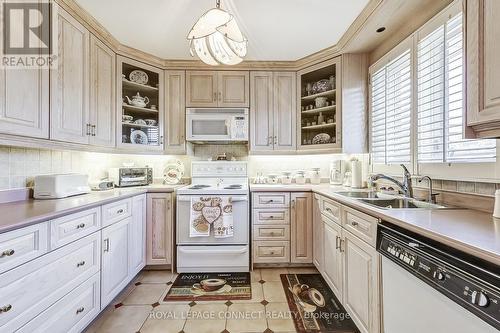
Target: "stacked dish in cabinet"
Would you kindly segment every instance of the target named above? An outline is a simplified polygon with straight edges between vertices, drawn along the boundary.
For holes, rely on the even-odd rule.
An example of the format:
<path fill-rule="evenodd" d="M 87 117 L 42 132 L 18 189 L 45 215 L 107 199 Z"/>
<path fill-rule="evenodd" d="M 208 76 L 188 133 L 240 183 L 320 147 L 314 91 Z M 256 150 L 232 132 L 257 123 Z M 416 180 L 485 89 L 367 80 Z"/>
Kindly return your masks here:
<path fill-rule="evenodd" d="M 303 70 L 298 73 L 298 77 L 300 85 L 300 100 L 298 140 L 299 146 L 312 148 L 319 145 L 333 144 L 337 143 L 336 127 L 337 121 L 337 63 L 328 63 L 316 68 L 311 68 Z"/>
<path fill-rule="evenodd" d="M 121 104 L 121 113 L 118 120 L 121 121 L 121 137 L 117 139 L 121 146 L 136 145 L 141 145 L 153 147 L 161 147 L 163 139 L 161 118 L 162 94 L 162 75 L 161 71 L 147 65 L 132 61 L 122 60 L 120 63 L 121 72 L 119 80 Z"/>

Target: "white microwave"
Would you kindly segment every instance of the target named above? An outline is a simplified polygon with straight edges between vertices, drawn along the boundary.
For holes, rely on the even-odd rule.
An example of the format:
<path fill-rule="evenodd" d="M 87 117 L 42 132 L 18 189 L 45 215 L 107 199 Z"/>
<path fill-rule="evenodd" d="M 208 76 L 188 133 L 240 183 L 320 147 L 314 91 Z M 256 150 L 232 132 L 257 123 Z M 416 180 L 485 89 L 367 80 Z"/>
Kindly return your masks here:
<path fill-rule="evenodd" d="M 187 141 L 198 142 L 248 142 L 248 108 L 186 108 L 186 133 Z"/>

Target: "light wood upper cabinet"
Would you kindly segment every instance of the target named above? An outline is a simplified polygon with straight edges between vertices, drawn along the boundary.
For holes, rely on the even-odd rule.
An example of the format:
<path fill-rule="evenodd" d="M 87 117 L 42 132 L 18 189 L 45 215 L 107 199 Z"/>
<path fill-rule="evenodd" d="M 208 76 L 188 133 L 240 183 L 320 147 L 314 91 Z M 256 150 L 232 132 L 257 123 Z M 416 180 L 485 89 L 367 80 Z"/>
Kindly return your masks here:
<path fill-rule="evenodd" d="M 362 333 L 376 333 L 380 331 L 380 302 L 379 298 L 380 272 L 380 257 L 375 248 L 364 242 L 343 228 L 344 242 L 342 249 L 344 256 L 343 287 L 343 304 Z"/>
<path fill-rule="evenodd" d="M 147 236 L 146 245 L 147 253 L 147 259 L 146 263 L 149 265 L 163 265 L 172 264 L 173 234 L 172 226 L 173 222 L 173 201 L 171 193 L 151 193 L 147 195 Z"/>
<path fill-rule="evenodd" d="M 290 235 L 291 239 L 290 248 L 291 253 L 290 260 L 293 263 L 312 263 L 313 256 L 312 221 L 312 196 L 311 192 L 293 192 L 290 194 L 291 204 L 291 231 Z"/>
<path fill-rule="evenodd" d="M 117 56 L 117 72 L 116 76 L 117 96 L 117 113 L 116 117 L 118 123 L 116 137 L 117 145 L 120 149 L 143 152 L 146 151 L 164 151 L 164 122 L 166 118 L 164 115 L 166 109 L 164 99 L 165 88 L 164 85 L 164 70 L 151 65 L 122 56 Z M 140 83 L 130 79 L 137 72 L 146 74 L 147 78 L 144 82 Z M 132 116 L 132 122 L 143 120 L 145 122 L 151 122 L 139 125 L 123 119 L 124 116 L 128 118 Z"/>
<path fill-rule="evenodd" d="M 186 107 L 249 107 L 249 73 L 246 71 L 186 71 Z"/>
<path fill-rule="evenodd" d="M 325 216 L 322 217 L 323 227 L 323 234 L 324 254 L 323 270 L 320 271 L 330 287 L 339 300 L 342 300 L 343 269 L 344 271 L 342 253 L 340 247 L 342 232 L 341 226 Z"/>
<path fill-rule="evenodd" d="M 366 54 L 344 54 L 330 60 L 308 67 L 297 72 L 297 150 L 305 151 L 324 151 L 330 153 L 363 153 L 368 152 L 367 103 L 368 58 Z M 318 92 L 311 89 L 318 80 L 329 80 L 332 89 Z M 326 133 L 331 137 L 327 142 L 318 141 L 317 134 Z M 327 97 L 327 104 L 315 106 L 317 97 Z"/>
<path fill-rule="evenodd" d="M 218 93 L 218 107 L 249 107 L 249 72 L 245 71 L 221 71 L 217 73 Z"/>
<path fill-rule="evenodd" d="M 274 100 L 273 106 L 274 120 L 274 150 L 295 150 L 296 146 L 296 138 L 295 134 L 296 122 L 295 112 L 296 108 L 296 74 L 289 72 L 274 72 L 273 96 Z"/>
<path fill-rule="evenodd" d="M 273 72 L 251 72 L 250 75 L 251 92 L 250 101 L 250 139 L 251 151 L 270 151 L 274 150 L 273 138 L 274 134 L 273 96 Z"/>
<path fill-rule="evenodd" d="M 91 130 L 90 144 L 94 145 L 110 147 L 115 146 L 115 72 L 116 62 L 115 53 L 98 39 L 92 35 L 90 39 L 90 117 Z"/>
<path fill-rule="evenodd" d="M 217 72 L 213 71 L 186 71 L 186 107 L 216 107 L 218 102 L 217 79 Z"/>
<path fill-rule="evenodd" d="M 18 135 L 48 139 L 49 137 L 49 69 L 2 69 L 0 71 L 0 133 Z"/>
<path fill-rule="evenodd" d="M 50 92 L 51 96 L 51 127 L 50 138 L 54 140 L 85 144 L 89 144 L 89 46 L 90 34 L 88 30 L 60 7 L 57 14 L 58 26 L 58 70 L 50 70 L 51 80 Z"/>
<path fill-rule="evenodd" d="M 165 135 L 166 139 L 165 152 L 172 154 L 183 154 L 186 152 L 185 129 L 185 71 L 166 71 L 165 74 L 166 122 L 166 133 Z"/>
<path fill-rule="evenodd" d="M 500 45 L 498 41 L 500 37 L 500 2 L 496 0 L 466 0 L 466 78 L 467 96 L 466 113 L 467 125 L 470 126 L 467 136 L 472 138 L 477 137 L 500 137 L 500 83 L 498 79 L 500 75 Z"/>
<path fill-rule="evenodd" d="M 289 151 L 295 151 L 296 145 L 296 74 L 291 72 L 251 72 L 250 77 L 251 92 L 250 125 L 250 149 L 253 152 L 272 151 L 278 150 Z"/>

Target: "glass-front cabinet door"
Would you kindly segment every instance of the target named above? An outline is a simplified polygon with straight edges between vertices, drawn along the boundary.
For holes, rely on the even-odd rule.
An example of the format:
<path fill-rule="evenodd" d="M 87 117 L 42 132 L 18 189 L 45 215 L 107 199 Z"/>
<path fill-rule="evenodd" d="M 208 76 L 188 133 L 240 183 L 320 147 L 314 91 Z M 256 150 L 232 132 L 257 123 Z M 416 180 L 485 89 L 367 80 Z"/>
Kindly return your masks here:
<path fill-rule="evenodd" d="M 118 57 L 118 108 L 117 121 L 118 125 L 117 136 L 117 147 L 122 148 L 136 150 L 163 150 L 164 132 L 164 104 L 163 71 L 159 69 L 149 65 L 123 57 Z"/>
<path fill-rule="evenodd" d="M 299 150 L 319 150 L 337 148 L 341 149 L 341 136 L 340 83 L 340 58 L 336 58 L 302 70 L 297 73 L 298 78 L 298 106 L 297 139 L 297 145 Z"/>

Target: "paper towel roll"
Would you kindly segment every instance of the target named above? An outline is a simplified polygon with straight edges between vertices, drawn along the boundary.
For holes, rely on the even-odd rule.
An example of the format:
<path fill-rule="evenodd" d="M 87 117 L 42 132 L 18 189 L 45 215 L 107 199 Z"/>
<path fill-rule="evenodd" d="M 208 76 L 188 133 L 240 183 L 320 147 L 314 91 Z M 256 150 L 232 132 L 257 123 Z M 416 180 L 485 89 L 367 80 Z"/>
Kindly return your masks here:
<path fill-rule="evenodd" d="M 358 160 L 353 160 L 351 163 L 352 179 L 352 183 L 351 187 L 354 188 L 362 188 L 362 162 Z"/>

